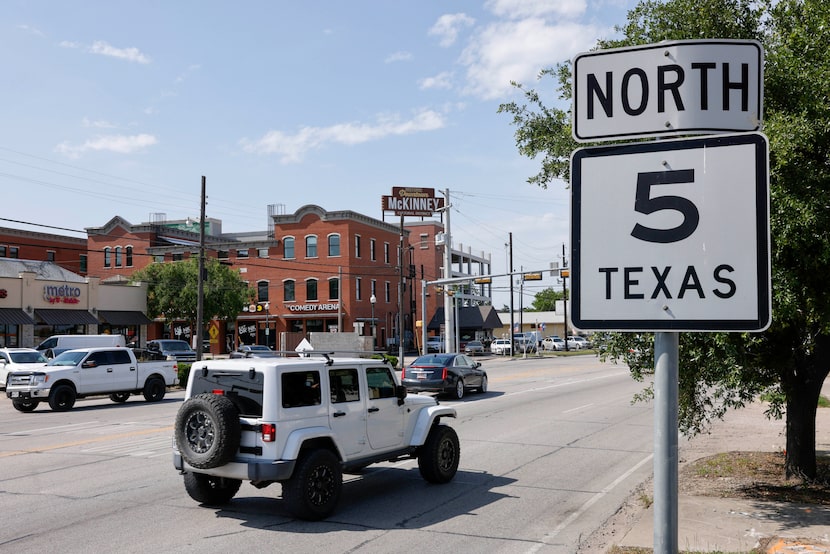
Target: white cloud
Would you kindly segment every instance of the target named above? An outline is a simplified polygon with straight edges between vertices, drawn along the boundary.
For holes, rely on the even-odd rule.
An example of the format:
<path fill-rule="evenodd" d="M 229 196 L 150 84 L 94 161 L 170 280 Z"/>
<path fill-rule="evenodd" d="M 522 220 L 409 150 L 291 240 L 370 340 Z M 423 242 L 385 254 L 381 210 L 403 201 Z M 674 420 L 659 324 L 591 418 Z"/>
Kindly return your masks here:
<path fill-rule="evenodd" d="M 201 65 L 197 64 L 193 64 L 184 69 L 186 70 L 176 77 L 175 82 L 178 83 L 182 83 L 188 79 L 191 75 L 201 69 Z"/>
<path fill-rule="evenodd" d="M 21 24 L 17 25 L 18 30 L 19 29 L 40 37 L 44 37 L 45 36 L 43 32 L 36 28 L 26 24 Z"/>
<path fill-rule="evenodd" d="M 108 151 L 123 154 L 128 154 L 142 150 L 157 143 L 157 139 L 152 135 L 144 134 L 129 136 L 119 135 L 101 136 L 87 141 L 80 145 L 73 145 L 66 142 L 62 143 L 56 147 L 56 151 L 72 158 L 78 158 L 84 153 L 90 151 Z"/>
<path fill-rule="evenodd" d="M 338 144 L 353 145 L 381 139 L 389 136 L 404 135 L 435 130 L 445 127 L 444 116 L 432 110 L 423 110 L 410 119 L 402 120 L 396 115 L 380 116 L 374 124 L 369 124 L 357 122 L 338 124 L 327 127 L 304 127 L 292 135 L 278 131 L 270 131 L 258 140 L 241 139 L 240 143 L 245 151 L 260 154 L 279 154 L 283 163 L 299 162 L 308 151 L 320 148 L 328 144 Z"/>
<path fill-rule="evenodd" d="M 554 16 L 572 18 L 577 17 L 585 12 L 587 7 L 587 0 L 489 0 L 484 6 L 497 16 L 509 19 L 521 19 L 531 17 L 537 17 Z"/>
<path fill-rule="evenodd" d="M 419 88 L 423 90 L 432 89 L 452 89 L 452 79 L 454 75 L 452 72 L 448 72 L 444 71 L 434 76 L 425 78 L 418 81 Z"/>
<path fill-rule="evenodd" d="M 93 121 L 87 118 L 83 118 L 82 123 L 83 126 L 89 128 L 116 128 L 116 125 L 107 121 L 103 120 Z"/>
<path fill-rule="evenodd" d="M 469 27 L 473 25 L 476 20 L 462 13 L 457 14 L 448 14 L 442 15 L 428 31 L 428 35 L 439 36 L 439 44 L 443 47 L 448 47 L 455 43 L 457 39 L 459 31 L 463 28 Z"/>
<path fill-rule="evenodd" d="M 59 44 L 60 47 L 65 48 L 76 49 L 81 47 L 82 46 L 78 43 L 69 41 L 61 41 Z"/>
<path fill-rule="evenodd" d="M 126 48 L 117 48 L 112 46 L 106 42 L 102 41 L 96 41 L 86 50 L 90 53 L 113 57 L 142 64 L 149 64 L 150 60 L 147 56 L 140 52 L 140 50 L 134 47 Z"/>
<path fill-rule="evenodd" d="M 386 64 L 403 61 L 409 61 L 413 59 L 413 55 L 409 52 L 405 51 L 399 51 L 391 54 L 384 60 Z"/>
<path fill-rule="evenodd" d="M 541 70 L 568 60 L 581 51 L 588 50 L 594 43 L 596 38 L 611 30 L 570 22 L 551 24 L 542 18 L 527 18 L 514 21 L 502 21 L 489 25 L 476 36 L 463 51 L 460 61 L 467 69 L 467 85 L 464 92 L 488 99 L 495 99 L 509 95 L 514 90 L 509 81 L 526 82 L 535 79 Z"/>

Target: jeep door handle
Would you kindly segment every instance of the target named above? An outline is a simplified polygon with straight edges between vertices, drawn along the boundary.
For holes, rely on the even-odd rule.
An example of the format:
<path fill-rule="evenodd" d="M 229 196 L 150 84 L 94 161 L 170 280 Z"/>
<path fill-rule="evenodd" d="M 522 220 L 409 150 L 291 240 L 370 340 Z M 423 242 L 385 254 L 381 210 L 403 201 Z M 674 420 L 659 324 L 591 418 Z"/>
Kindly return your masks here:
<path fill-rule="evenodd" d="M 376 407 L 372 407 L 368 409 L 369 414 L 370 413 L 372 413 L 380 411 L 380 409 Z"/>
<path fill-rule="evenodd" d="M 113 371 L 113 369 L 111 368 L 107 368 L 107 373 L 112 373 Z"/>
<path fill-rule="evenodd" d="M 341 417 L 346 415 L 346 412 L 340 411 L 338 411 L 333 413 L 333 417 Z"/>

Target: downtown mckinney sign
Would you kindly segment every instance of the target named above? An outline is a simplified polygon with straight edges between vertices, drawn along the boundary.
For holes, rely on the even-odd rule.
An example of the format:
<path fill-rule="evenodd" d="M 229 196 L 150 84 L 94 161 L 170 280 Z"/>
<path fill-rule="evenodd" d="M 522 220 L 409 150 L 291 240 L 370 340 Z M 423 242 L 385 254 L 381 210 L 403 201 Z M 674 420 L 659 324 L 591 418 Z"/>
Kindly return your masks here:
<path fill-rule="evenodd" d="M 760 45 L 755 41 L 695 40 L 671 42 L 581 54 L 574 60 L 574 138 L 580 142 L 702 133 L 728 133 L 702 137 L 583 148 L 573 152 L 571 163 L 572 207 L 572 320 L 575 327 L 587 330 L 666 331 L 761 331 L 771 324 L 768 140 L 759 130 L 762 110 L 763 57 Z"/>
<path fill-rule="evenodd" d="M 393 187 L 392 191 L 392 195 L 386 195 L 382 196 L 382 210 L 394 212 L 397 216 L 418 216 L 429 217 L 444 207 L 444 199 L 439 197 L 435 197 L 435 190 L 431 188 Z"/>

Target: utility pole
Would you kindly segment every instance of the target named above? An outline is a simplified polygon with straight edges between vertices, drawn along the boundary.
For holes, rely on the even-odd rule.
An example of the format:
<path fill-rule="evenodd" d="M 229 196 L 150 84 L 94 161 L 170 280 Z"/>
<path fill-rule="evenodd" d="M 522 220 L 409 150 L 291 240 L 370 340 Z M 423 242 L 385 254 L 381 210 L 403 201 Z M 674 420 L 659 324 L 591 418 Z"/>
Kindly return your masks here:
<path fill-rule="evenodd" d="M 564 326 L 564 334 L 565 350 L 569 351 L 568 342 L 568 329 L 567 306 L 567 298 L 566 279 L 568 278 L 560 273 L 562 277 L 563 289 L 563 302 L 564 320 L 563 318 Z M 565 245 L 563 242 L 562 249 L 562 269 L 559 271 L 564 271 L 567 265 L 565 255 Z M 569 271 L 567 273 L 569 276 Z"/>
<path fill-rule="evenodd" d="M 446 214 L 445 220 L 444 239 L 444 278 L 448 279 L 452 277 L 452 242 L 450 226 L 450 209 L 451 207 L 449 189 L 445 189 L 443 193 L 445 197 L 445 205 L 444 210 Z M 444 325 L 445 329 L 444 352 L 450 352 L 452 347 L 455 343 L 453 304 L 453 299 L 448 293 L 447 287 L 445 285 L 443 294 L 444 298 Z"/>
<path fill-rule="evenodd" d="M 196 352 L 196 361 L 202 360 L 202 352 L 204 309 L 205 254 L 205 217 L 206 195 L 206 177 L 202 175 L 201 186 L 200 234 L 198 269 L 197 319 L 192 340 L 193 344 L 193 348 Z"/>
<path fill-rule="evenodd" d="M 511 357 L 513 354 L 514 346 L 514 293 L 513 274 L 514 270 L 513 265 L 513 256 L 512 231 L 509 234 L 509 265 L 508 270 L 510 285 L 510 298 L 509 302 L 510 318 L 510 330 L 509 334 L 510 340 L 510 347 Z"/>

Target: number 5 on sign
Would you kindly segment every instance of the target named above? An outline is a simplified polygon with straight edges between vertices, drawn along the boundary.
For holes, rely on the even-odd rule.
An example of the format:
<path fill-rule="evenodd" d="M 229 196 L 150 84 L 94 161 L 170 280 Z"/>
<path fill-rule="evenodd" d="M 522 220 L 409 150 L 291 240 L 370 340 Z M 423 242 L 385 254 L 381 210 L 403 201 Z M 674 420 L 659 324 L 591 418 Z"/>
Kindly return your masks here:
<path fill-rule="evenodd" d="M 594 330 L 691 331 L 701 330 L 758 331 L 770 325 L 769 209 L 767 140 L 762 134 L 753 133 L 580 149 L 572 156 L 572 321 L 577 328 Z"/>

